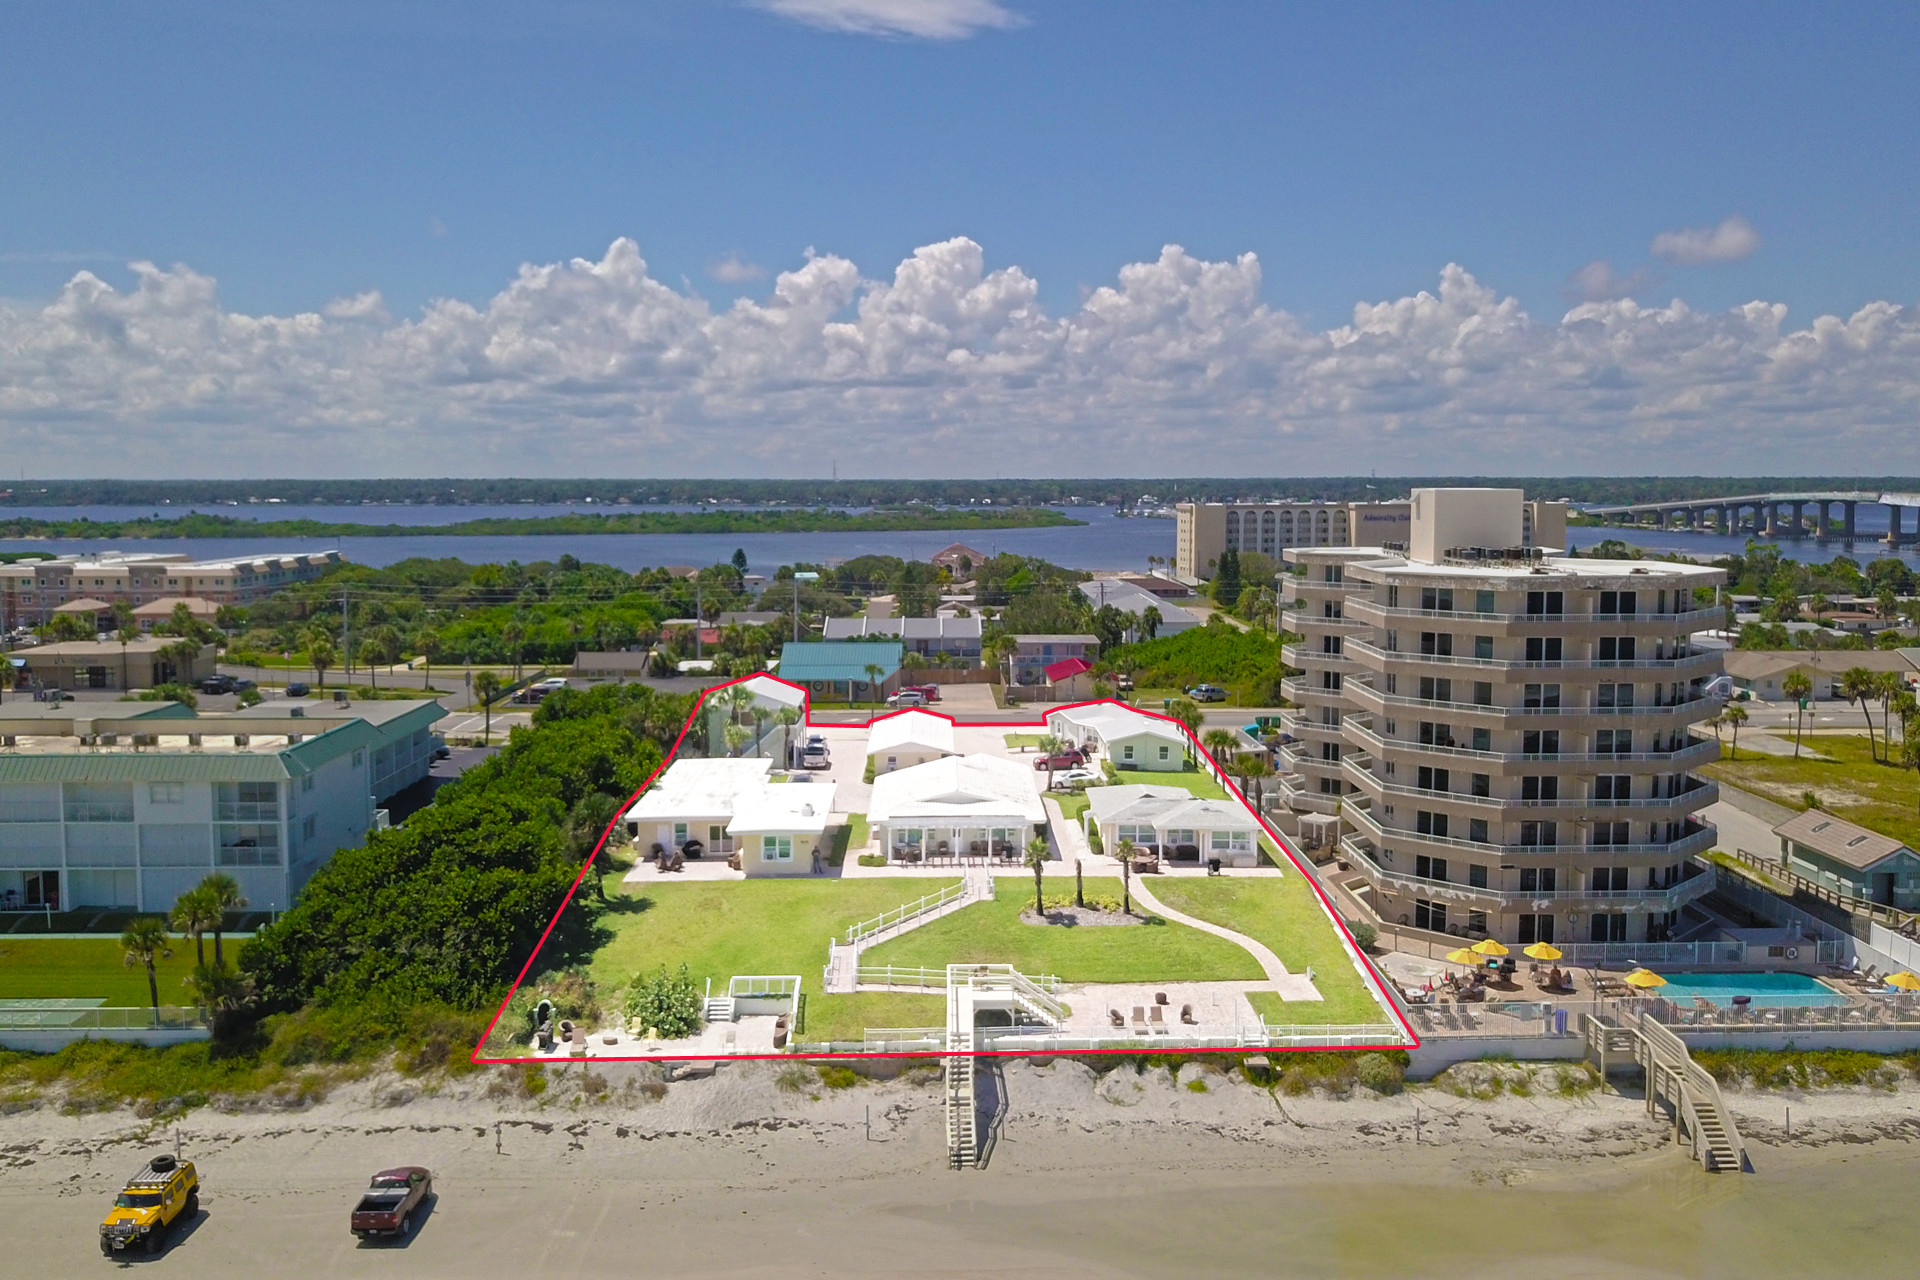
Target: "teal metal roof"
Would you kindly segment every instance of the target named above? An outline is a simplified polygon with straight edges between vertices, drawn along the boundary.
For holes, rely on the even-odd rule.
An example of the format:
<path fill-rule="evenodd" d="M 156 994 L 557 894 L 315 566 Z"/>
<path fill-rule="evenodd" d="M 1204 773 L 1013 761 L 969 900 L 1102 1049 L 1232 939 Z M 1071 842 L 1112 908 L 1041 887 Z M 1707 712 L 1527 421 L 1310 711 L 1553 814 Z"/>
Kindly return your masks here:
<path fill-rule="evenodd" d="M 867 682 L 870 678 L 866 668 L 873 664 L 883 669 L 882 681 L 891 676 L 902 666 L 903 646 L 899 641 L 864 641 L 860 642 L 799 642 L 786 644 L 783 648 L 777 673 L 779 677 L 790 682 L 841 681 Z"/>
<path fill-rule="evenodd" d="M 228 752 L 124 751 L 82 752 L 64 753 L 10 753 L 0 756 L 0 782 L 20 782 L 281 781 L 293 776 L 281 752 Z"/>

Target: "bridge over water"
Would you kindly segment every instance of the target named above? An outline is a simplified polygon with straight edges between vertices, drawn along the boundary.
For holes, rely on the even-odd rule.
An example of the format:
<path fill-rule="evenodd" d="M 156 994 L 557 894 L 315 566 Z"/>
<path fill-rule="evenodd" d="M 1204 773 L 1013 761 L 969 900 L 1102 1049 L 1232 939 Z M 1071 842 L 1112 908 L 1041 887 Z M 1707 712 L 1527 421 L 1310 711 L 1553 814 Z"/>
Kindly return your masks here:
<path fill-rule="evenodd" d="M 1920 508 L 1920 492 L 1846 491 L 1778 492 L 1690 500 L 1588 507 L 1583 512 L 1608 524 L 1735 534 L 1746 533 L 1772 538 L 1802 538 L 1856 540 L 1856 517 L 1860 504 L 1879 504 L 1889 509 L 1886 542 L 1891 548 L 1920 542 L 1920 511 L 1916 511 L 1912 529 L 1908 531 L 1904 518 L 1905 507 Z M 1817 510 L 1809 519 L 1808 508 Z"/>

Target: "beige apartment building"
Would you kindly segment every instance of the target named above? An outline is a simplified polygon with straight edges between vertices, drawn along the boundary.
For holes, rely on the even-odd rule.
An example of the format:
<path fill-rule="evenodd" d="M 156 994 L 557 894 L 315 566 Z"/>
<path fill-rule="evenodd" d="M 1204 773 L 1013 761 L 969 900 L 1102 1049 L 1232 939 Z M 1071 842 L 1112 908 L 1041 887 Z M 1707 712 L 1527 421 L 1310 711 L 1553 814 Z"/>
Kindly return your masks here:
<path fill-rule="evenodd" d="M 1718 746 L 1689 732 L 1721 705 L 1706 689 L 1722 669 L 1719 652 L 1693 650 L 1689 638 L 1716 615 L 1694 592 L 1723 582 L 1722 571 L 1695 565 L 1568 559 L 1525 544 L 1541 527 L 1519 490 L 1417 490 L 1407 549 L 1289 549 L 1285 558 L 1298 569 L 1283 581 L 1303 639 L 1286 658 L 1306 673 L 1287 682 L 1290 775 L 1281 793 L 1299 813 L 1339 813 L 1342 856 L 1362 876 L 1361 894 L 1383 923 L 1459 936 L 1490 936 L 1510 945 L 1663 941 L 1680 931 L 1682 908 L 1711 890 L 1713 880 L 1696 858 L 1712 846 L 1716 833 L 1697 813 L 1716 799 L 1716 787 L 1688 771 L 1717 756 Z"/>
<path fill-rule="evenodd" d="M 1282 501 L 1266 503 L 1183 503 L 1176 506 L 1176 576 L 1191 582 L 1212 577 L 1221 554 L 1228 549 L 1259 552 L 1279 561 L 1290 547 L 1368 547 L 1404 550 L 1412 534 L 1411 502 L 1318 502 Z M 1523 500 L 1521 539 L 1526 547 L 1565 548 L 1568 503 L 1559 501 Z"/>
<path fill-rule="evenodd" d="M 303 554 L 275 554 L 196 562 L 183 553 L 107 553 L 0 564 L 0 624 L 6 629 L 44 624 L 61 605 L 77 600 L 97 600 L 108 606 L 123 602 L 136 607 L 169 598 L 201 599 L 216 605 L 247 604 L 296 583 L 312 580 L 346 561 L 338 550 Z"/>

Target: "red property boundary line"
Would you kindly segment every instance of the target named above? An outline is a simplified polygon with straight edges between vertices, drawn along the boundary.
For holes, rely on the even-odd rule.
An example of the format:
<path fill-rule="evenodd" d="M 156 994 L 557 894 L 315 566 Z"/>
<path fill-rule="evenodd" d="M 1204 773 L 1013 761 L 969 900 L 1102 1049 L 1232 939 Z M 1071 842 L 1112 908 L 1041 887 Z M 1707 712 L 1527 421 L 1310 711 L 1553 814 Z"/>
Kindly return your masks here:
<path fill-rule="evenodd" d="M 481 1057 L 481 1052 L 584 879 L 625 812 L 672 762 L 713 694 L 736 685 L 758 680 L 773 681 L 801 693 L 806 709 L 802 724 L 813 728 L 811 692 L 769 673 L 756 673 L 707 688 L 699 695 L 671 750 L 664 754 L 662 763 L 624 803 L 591 852 L 468 1059 L 474 1064 L 546 1064 L 576 1060 L 532 1057 Z M 1407 1036 L 1407 1042 L 1337 1047 L 1277 1046 L 1264 1049 L 1166 1049 L 1157 1052 L 1172 1054 L 1271 1052 L 1362 1052 L 1419 1048 L 1421 1040 L 1386 991 L 1385 980 L 1362 948 L 1355 943 L 1338 911 L 1289 842 L 1257 811 L 1223 769 L 1216 780 L 1249 812 L 1304 879 L 1376 989 L 1372 992 Z M 1074 703 L 1048 704 L 1039 722 L 1025 720 L 966 722 L 965 727 L 1025 729 L 1044 728 L 1046 713 L 1082 707 L 1112 706 L 1170 723 L 1189 739 L 1198 761 L 1211 759 L 1191 729 L 1169 716 L 1109 699 Z M 722 1054 L 724 1060 L 823 1060 L 945 1057 L 940 1052 L 848 1053 L 815 1054 Z M 661 1055 L 583 1057 L 582 1062 L 631 1062 L 716 1061 L 715 1055 Z M 870 728 L 874 722 L 914 710 L 942 717 L 956 727 L 964 727 L 950 715 L 919 706 L 877 715 L 862 723 L 821 723 L 821 728 Z M 1048 1056 L 1139 1055 L 1156 1052 L 1152 1047 L 1048 1051 Z M 1031 1056 L 1035 1050 L 978 1050 L 973 1056 Z"/>

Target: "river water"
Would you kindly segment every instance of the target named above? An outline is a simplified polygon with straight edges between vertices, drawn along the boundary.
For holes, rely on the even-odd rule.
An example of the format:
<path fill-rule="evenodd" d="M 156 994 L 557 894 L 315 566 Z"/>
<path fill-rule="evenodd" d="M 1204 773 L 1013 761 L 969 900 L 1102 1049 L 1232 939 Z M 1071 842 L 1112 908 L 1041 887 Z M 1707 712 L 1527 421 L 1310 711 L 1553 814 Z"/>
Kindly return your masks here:
<path fill-rule="evenodd" d="M 353 562 L 380 567 L 411 558 L 457 558 L 471 563 L 551 561 L 565 554 L 631 571 L 662 565 L 710 565 L 730 559 L 736 548 L 746 551 L 751 571 L 766 573 L 791 563 L 836 563 L 862 555 L 883 554 L 921 560 L 957 541 L 988 553 L 1013 552 L 1084 570 L 1147 569 L 1149 556 L 1170 557 L 1174 554 L 1174 521 L 1170 518 L 1122 517 L 1109 507 L 1074 507 L 1065 512 L 1085 525 L 1024 529 L 844 533 L 840 532 L 466 536 L 414 534 L 393 537 L 160 539 L 70 539 L 0 540 L 0 551 L 42 551 L 65 554 L 111 550 L 176 551 L 204 559 L 337 549 Z M 264 505 L 160 508 L 169 517 L 195 512 L 250 518 L 431 526 L 484 518 L 519 518 L 576 513 L 713 509 L 708 507 L 612 507 L 602 504 L 300 506 Z M 1612 536 L 1653 551 L 1671 551 L 1703 558 L 1743 551 L 1746 538 L 1664 531 L 1581 528 L 1569 530 L 1569 542 L 1582 549 Z M 7 507 L 3 514 L 52 519 L 127 520 L 156 514 L 151 507 Z M 1887 554 L 1883 543 L 1862 537 L 1853 543 L 1779 542 L 1784 555 L 1819 562 L 1844 553 L 1863 561 Z M 1920 551 L 1909 547 L 1900 554 L 1906 562 L 1920 568 Z M 1860 517 L 1885 520 L 1883 508 L 1862 507 Z"/>

